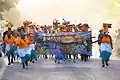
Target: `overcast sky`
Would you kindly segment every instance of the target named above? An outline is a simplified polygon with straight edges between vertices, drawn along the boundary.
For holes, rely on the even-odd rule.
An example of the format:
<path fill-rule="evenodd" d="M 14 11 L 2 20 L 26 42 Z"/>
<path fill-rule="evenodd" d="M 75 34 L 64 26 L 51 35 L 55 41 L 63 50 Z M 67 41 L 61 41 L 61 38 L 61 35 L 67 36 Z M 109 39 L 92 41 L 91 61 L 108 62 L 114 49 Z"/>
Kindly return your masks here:
<path fill-rule="evenodd" d="M 77 23 L 81 22 L 84 23 L 86 22 L 95 27 L 99 29 L 102 25 L 103 22 L 110 22 L 114 24 L 116 24 L 119 19 L 119 18 L 117 19 L 118 16 L 120 16 L 119 12 L 120 10 L 119 5 L 117 5 L 117 4 L 119 0 L 20 0 L 20 3 L 18 5 L 18 9 L 20 12 L 20 14 L 21 20 L 25 20 L 27 19 L 31 20 L 40 24 L 51 24 L 54 17 L 60 20 L 63 18 L 64 18 L 71 21 L 73 23 Z"/>

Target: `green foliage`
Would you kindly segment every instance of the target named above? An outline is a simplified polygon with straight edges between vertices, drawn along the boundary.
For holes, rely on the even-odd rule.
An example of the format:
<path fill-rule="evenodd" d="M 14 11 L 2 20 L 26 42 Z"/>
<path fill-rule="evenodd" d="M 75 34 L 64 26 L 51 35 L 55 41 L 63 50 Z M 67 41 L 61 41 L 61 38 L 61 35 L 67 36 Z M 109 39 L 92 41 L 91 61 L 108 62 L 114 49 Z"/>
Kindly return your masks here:
<path fill-rule="evenodd" d="M 8 11 L 12 8 L 15 7 L 19 0 L 0 0 L 0 19 L 4 19 L 3 18 L 4 11 Z"/>

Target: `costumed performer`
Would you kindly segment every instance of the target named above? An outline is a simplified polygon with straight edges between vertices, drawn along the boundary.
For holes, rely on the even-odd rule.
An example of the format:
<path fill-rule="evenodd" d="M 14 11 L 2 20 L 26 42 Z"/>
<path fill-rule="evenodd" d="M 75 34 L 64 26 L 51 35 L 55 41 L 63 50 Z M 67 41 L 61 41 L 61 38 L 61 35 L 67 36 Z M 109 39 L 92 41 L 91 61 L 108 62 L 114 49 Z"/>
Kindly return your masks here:
<path fill-rule="evenodd" d="M 35 43 L 34 34 L 29 34 L 28 41 L 29 39 L 30 45 L 29 43 L 29 48 L 31 52 L 31 62 L 35 63 L 34 62 L 34 59 L 37 60 L 37 54 L 35 48 Z"/>
<path fill-rule="evenodd" d="M 19 47 L 18 53 L 21 58 L 21 61 L 22 63 L 24 69 L 26 64 L 27 67 L 28 66 L 28 62 L 31 58 L 31 55 L 29 47 L 29 41 L 27 37 L 26 39 L 26 35 L 24 34 L 25 33 L 21 34 L 21 39 L 18 39 L 21 41 L 18 41 L 17 45 L 18 43 Z"/>
<path fill-rule="evenodd" d="M 101 40 L 98 40 L 92 43 L 94 43 L 100 41 L 101 41 L 100 49 L 101 53 L 102 61 L 102 67 L 105 67 L 105 65 L 108 66 L 108 62 L 112 52 L 113 47 L 111 35 L 110 37 L 109 32 L 104 32 L 103 36 L 102 36 Z"/>
<path fill-rule="evenodd" d="M 4 41 L 6 48 L 6 54 L 8 57 L 8 64 L 9 66 L 12 62 L 13 63 L 14 54 L 13 53 L 12 48 L 14 44 L 14 38 L 10 35 L 12 34 L 7 34 L 7 36 L 4 40 Z M 10 62 L 10 57 L 12 57 L 11 60 Z"/>

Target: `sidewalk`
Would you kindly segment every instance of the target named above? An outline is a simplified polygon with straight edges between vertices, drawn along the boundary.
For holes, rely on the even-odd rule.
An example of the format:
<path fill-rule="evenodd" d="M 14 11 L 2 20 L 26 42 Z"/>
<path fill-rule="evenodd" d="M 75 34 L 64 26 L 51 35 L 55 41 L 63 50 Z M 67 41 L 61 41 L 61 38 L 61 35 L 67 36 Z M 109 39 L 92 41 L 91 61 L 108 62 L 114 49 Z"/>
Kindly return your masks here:
<path fill-rule="evenodd" d="M 7 58 L 3 56 L 4 57 L 0 57 L 0 79 L 1 79 L 7 67 L 6 62 Z"/>

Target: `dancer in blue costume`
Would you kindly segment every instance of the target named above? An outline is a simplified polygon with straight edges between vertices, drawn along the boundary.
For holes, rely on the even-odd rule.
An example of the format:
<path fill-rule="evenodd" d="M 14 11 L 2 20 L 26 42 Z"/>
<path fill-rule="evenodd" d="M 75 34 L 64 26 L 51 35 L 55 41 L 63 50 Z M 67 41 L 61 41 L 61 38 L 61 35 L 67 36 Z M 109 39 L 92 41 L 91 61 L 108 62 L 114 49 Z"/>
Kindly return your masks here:
<path fill-rule="evenodd" d="M 34 62 L 35 59 L 37 62 L 37 54 L 35 48 L 35 42 L 34 35 L 32 34 L 30 34 L 28 38 L 29 42 L 30 42 L 29 47 L 31 54 L 31 62 L 35 63 Z"/>
<path fill-rule="evenodd" d="M 108 62 L 112 52 L 113 47 L 112 40 L 111 36 L 107 33 L 109 32 L 105 32 L 101 40 L 101 44 L 100 47 L 101 51 L 102 63 L 102 67 L 106 66 L 105 65 L 105 63 L 107 67 L 108 66 Z"/>
<path fill-rule="evenodd" d="M 59 61 L 64 59 L 64 55 L 62 49 L 61 50 L 60 46 L 56 46 L 57 50 L 56 48 L 55 60 L 55 64 L 56 62 L 59 63 L 61 62 Z"/>
<path fill-rule="evenodd" d="M 100 49 L 101 53 L 102 61 L 102 67 L 104 67 L 106 63 L 106 66 L 108 66 L 108 62 L 112 52 L 113 47 L 111 35 L 110 37 L 109 32 L 104 32 L 104 33 L 101 39 L 94 42 L 93 43 L 100 41 L 101 41 Z"/>
<path fill-rule="evenodd" d="M 17 56 L 17 61 L 19 56 L 18 53 L 18 47 L 17 42 L 19 41 L 20 37 L 18 37 L 17 31 L 14 35 L 14 40 L 15 44 L 13 48 L 14 52 L 14 61 L 16 56 Z"/>
<path fill-rule="evenodd" d="M 22 63 L 23 67 L 24 69 L 25 67 L 25 63 L 26 65 L 27 66 L 28 66 L 28 62 L 31 58 L 31 55 L 29 47 L 29 41 L 25 36 L 25 34 L 22 34 L 21 37 L 17 43 L 19 46 L 19 52 L 18 53 L 21 58 Z"/>
<path fill-rule="evenodd" d="M 8 63 L 9 61 L 8 65 L 11 65 L 9 64 L 13 63 L 13 59 L 14 57 L 12 48 L 14 44 L 14 38 L 10 35 L 12 34 L 7 34 L 7 36 L 4 40 L 4 42 L 6 45 L 6 54 L 8 57 Z M 10 59 L 11 56 L 11 61 Z"/>

